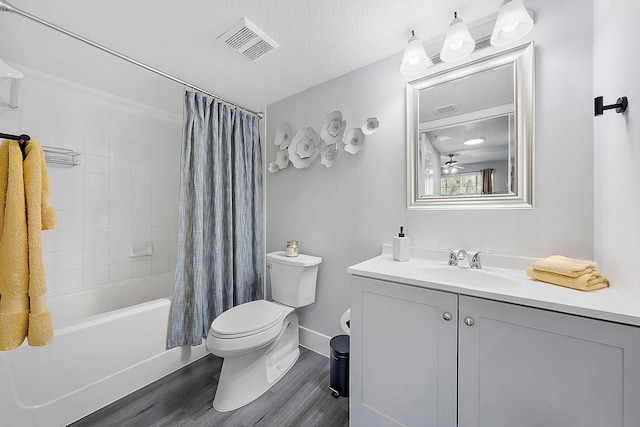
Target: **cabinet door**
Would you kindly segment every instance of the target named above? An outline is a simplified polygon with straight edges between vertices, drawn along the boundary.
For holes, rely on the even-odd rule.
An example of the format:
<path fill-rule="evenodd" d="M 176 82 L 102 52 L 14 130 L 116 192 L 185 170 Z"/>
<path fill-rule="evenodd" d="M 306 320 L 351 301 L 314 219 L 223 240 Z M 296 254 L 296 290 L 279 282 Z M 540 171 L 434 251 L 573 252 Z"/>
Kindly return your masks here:
<path fill-rule="evenodd" d="M 456 426 L 457 304 L 457 295 L 360 277 L 352 277 L 350 366 L 351 372 L 350 407 L 351 427 L 407 426 L 450 427 Z"/>
<path fill-rule="evenodd" d="M 640 423 L 640 328 L 470 297 L 459 296 L 459 427 L 466 427 L 604 427 L 638 427 Z"/>

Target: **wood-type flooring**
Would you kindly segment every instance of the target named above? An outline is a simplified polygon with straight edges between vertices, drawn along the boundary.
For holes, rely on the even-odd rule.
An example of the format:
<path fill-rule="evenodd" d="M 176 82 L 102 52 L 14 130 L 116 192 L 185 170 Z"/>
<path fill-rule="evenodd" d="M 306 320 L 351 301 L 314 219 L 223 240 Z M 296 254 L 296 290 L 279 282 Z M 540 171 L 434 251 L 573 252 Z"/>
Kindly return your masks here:
<path fill-rule="evenodd" d="M 151 384 L 72 424 L 71 427 L 162 427 L 193 427 L 197 426 L 218 427 L 239 427 L 252 426 L 275 427 L 348 427 L 348 398 L 332 398 L 329 388 L 329 359 L 302 347 L 300 358 L 287 374 L 260 398 L 240 409 L 226 413 L 215 411 L 212 404 L 223 360 L 211 354 Z"/>

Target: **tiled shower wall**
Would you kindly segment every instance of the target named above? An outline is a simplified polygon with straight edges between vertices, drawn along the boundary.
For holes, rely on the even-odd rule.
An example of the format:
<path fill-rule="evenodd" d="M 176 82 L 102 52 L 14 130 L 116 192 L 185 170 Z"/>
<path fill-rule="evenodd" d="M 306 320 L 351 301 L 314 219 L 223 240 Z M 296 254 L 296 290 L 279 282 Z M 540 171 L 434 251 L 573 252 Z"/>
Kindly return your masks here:
<path fill-rule="evenodd" d="M 69 291 L 137 277 L 168 272 L 175 269 L 178 208 L 181 117 L 161 111 L 20 66 L 11 64 L 26 74 L 20 88 L 19 109 L 15 111 L 0 110 L 0 131 L 7 133 L 26 133 L 43 145 L 72 149 L 81 153 L 81 165 L 73 167 L 48 164 L 52 203 L 57 213 L 58 228 L 43 232 L 43 250 L 49 293 Z M 130 258 L 130 244 L 153 242 L 153 256 Z"/>

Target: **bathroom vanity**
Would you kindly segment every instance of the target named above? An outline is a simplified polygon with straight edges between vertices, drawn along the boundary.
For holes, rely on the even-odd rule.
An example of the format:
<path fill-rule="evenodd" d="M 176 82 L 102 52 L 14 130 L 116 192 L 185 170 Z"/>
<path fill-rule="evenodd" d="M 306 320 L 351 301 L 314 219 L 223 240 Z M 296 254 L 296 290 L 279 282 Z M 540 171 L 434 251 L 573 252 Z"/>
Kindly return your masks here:
<path fill-rule="evenodd" d="M 561 426 L 566 427 L 639 426 L 640 419 L 640 306 L 612 288 L 587 293 L 529 280 L 522 269 L 486 267 L 479 271 L 449 266 L 445 261 L 414 257 L 408 262 L 395 262 L 386 248 L 380 256 L 351 267 L 351 383 L 350 414 L 352 426 L 509 427 Z M 495 256 L 498 265 L 506 260 Z"/>

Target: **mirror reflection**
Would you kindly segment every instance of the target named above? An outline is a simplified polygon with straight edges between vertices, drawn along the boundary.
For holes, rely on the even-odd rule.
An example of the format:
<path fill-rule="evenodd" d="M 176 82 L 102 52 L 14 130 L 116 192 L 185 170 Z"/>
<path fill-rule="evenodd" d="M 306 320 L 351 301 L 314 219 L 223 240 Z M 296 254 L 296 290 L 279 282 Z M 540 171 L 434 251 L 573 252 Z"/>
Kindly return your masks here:
<path fill-rule="evenodd" d="M 413 82 L 408 85 L 409 185 L 409 208 L 454 207 L 461 202 L 474 207 L 484 206 L 531 207 L 532 97 L 531 60 L 522 56 L 533 48 L 525 46 L 516 52 L 512 51 Z"/>

